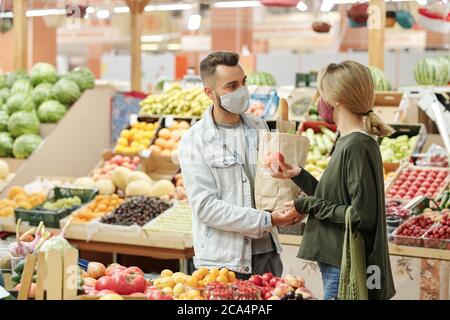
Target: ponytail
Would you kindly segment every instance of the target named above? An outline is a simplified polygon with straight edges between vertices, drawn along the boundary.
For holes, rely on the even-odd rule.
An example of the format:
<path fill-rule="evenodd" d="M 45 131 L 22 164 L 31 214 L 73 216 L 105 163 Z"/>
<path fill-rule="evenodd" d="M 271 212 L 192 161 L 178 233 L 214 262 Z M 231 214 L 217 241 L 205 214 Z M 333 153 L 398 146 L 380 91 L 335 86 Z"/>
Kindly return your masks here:
<path fill-rule="evenodd" d="M 393 128 L 383 122 L 381 118 L 372 111 L 371 111 L 367 113 L 365 120 L 365 128 L 368 133 L 374 135 L 382 137 L 389 136 L 395 131 Z"/>

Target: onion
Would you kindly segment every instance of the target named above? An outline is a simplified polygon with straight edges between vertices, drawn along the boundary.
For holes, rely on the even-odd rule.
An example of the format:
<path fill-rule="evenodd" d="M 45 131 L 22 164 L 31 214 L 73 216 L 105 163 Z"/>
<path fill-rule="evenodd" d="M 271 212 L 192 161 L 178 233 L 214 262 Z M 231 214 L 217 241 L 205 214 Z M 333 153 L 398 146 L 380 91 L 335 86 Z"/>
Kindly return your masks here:
<path fill-rule="evenodd" d="M 105 275 L 105 267 L 102 263 L 94 262 L 90 262 L 88 265 L 87 271 L 90 277 L 96 279 L 97 279 Z"/>

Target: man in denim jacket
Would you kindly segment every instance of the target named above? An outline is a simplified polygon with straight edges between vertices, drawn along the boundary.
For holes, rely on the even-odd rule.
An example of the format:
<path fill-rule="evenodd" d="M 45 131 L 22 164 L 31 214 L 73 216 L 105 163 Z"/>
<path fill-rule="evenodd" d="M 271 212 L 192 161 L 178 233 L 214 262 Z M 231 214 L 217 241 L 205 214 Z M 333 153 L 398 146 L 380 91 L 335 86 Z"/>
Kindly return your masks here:
<path fill-rule="evenodd" d="M 245 83 L 246 77 L 242 68 L 239 64 L 239 55 L 231 52 L 213 52 L 200 63 L 200 72 L 204 85 L 204 92 L 213 100 L 213 105 L 205 111 L 202 118 L 182 138 L 179 148 L 179 158 L 188 199 L 193 209 L 194 263 L 196 267 L 220 268 L 225 267 L 237 273 L 238 278 L 247 278 L 251 274 L 260 274 L 268 272 L 281 276 L 283 268 L 279 253 L 282 251 L 275 226 L 291 224 L 298 221 L 298 216 L 280 210 L 271 213 L 255 209 L 254 188 L 258 143 L 258 131 L 269 129 L 264 121 L 246 112 L 249 106 L 249 94 Z"/>

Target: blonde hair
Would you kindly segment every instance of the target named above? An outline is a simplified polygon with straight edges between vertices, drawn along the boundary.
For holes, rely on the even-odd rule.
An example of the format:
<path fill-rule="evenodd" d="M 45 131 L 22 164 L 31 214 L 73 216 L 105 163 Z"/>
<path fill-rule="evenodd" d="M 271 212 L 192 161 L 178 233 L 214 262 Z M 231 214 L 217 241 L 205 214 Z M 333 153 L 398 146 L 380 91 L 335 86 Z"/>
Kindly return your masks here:
<path fill-rule="evenodd" d="M 384 123 L 379 116 L 372 111 L 375 97 L 374 88 L 374 83 L 369 68 L 355 61 L 345 61 L 338 64 L 333 63 L 329 65 L 320 72 L 318 79 L 318 89 L 321 96 L 331 105 L 339 104 L 347 108 L 354 113 L 364 117 L 365 130 L 370 134 L 381 136 L 390 136 L 394 131 L 391 127 Z"/>

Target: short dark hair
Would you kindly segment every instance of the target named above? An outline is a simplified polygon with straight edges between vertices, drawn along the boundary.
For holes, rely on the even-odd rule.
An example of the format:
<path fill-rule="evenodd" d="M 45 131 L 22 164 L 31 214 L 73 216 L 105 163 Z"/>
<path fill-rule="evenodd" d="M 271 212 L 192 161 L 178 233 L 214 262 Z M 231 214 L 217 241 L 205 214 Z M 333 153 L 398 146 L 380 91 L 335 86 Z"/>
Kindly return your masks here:
<path fill-rule="evenodd" d="M 209 83 L 215 74 L 216 68 L 219 65 L 224 65 L 232 67 L 238 65 L 239 61 L 239 54 L 233 52 L 221 51 L 217 51 L 210 54 L 200 62 L 200 73 L 203 83 Z"/>

